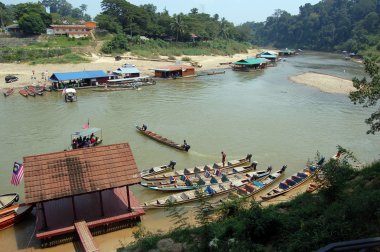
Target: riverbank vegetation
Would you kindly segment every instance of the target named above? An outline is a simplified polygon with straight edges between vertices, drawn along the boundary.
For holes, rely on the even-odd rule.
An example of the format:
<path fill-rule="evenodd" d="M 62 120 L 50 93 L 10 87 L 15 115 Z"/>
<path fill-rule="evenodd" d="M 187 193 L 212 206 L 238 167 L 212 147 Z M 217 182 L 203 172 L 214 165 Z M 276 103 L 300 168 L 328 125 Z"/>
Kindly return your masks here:
<path fill-rule="evenodd" d="M 39 38 L 31 41 L 27 41 L 27 45 L 18 44 L 12 39 L 8 40 L 4 39 L 2 41 L 2 46 L 0 49 L 0 63 L 19 62 L 27 62 L 36 64 L 37 62 L 44 63 L 73 63 L 88 62 L 81 54 L 72 55 L 74 50 L 81 51 L 89 51 L 84 49 L 92 46 L 92 41 L 87 38 L 81 38 L 79 39 L 63 37 L 58 37 L 40 36 Z M 22 43 L 22 39 L 18 42 Z M 75 61 L 70 62 L 70 59 Z"/>
<path fill-rule="evenodd" d="M 141 231 L 136 233 L 137 237 L 143 237 L 130 246 L 121 248 L 117 251 L 145 251 L 158 248 L 165 242 L 170 241 L 171 246 L 180 247 L 186 251 L 308 251 L 313 251 L 333 242 L 375 237 L 380 233 L 380 164 L 380 160 L 359 170 L 352 167 L 352 159 L 346 158 L 352 155 L 348 155 L 340 161 L 330 160 L 323 168 L 325 176 L 325 186 L 317 194 L 303 194 L 288 202 L 278 204 L 263 208 L 260 203 L 252 201 L 248 207 L 242 207 L 242 203 L 236 202 L 228 203 L 218 209 L 213 220 L 203 222 L 201 226 L 195 227 L 188 226 L 174 229 L 169 233 L 162 235 Z"/>
<path fill-rule="evenodd" d="M 282 10 L 278 10 L 264 22 L 251 22 L 245 24 L 250 26 L 254 34 L 252 42 L 259 45 L 272 45 L 279 48 L 286 47 L 290 47 L 323 51 L 345 51 L 366 56 L 375 55 L 380 56 L 380 6 L 377 0 L 341 0 L 339 1 L 321 1 L 315 5 L 307 4 L 299 8 L 300 12 L 298 15 L 292 15 L 287 12 Z"/>

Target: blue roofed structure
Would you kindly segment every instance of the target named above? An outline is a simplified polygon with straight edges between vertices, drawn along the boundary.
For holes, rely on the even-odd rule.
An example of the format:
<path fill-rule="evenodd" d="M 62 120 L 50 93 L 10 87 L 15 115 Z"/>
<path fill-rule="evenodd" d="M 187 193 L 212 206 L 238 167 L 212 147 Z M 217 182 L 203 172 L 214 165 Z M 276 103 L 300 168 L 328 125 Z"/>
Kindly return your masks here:
<path fill-rule="evenodd" d="M 71 80 L 93 79 L 102 78 L 108 78 L 109 76 L 107 73 L 101 70 L 96 70 L 94 71 L 85 71 L 75 72 L 57 73 L 53 73 L 49 80 L 53 82 L 61 82 Z"/>
<path fill-rule="evenodd" d="M 57 73 L 53 73 L 49 79 L 52 83 L 52 88 L 56 90 L 67 88 L 80 88 L 93 87 L 99 84 L 105 84 L 113 76 L 101 70 L 97 70 L 93 71 L 85 71 L 75 72 Z"/>

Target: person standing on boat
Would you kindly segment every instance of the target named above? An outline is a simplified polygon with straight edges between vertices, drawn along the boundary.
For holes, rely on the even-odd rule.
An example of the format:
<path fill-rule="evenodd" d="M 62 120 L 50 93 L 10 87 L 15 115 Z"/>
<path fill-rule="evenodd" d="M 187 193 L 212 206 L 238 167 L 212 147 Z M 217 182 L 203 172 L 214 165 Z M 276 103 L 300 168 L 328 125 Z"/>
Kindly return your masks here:
<path fill-rule="evenodd" d="M 222 160 L 223 168 L 225 165 L 226 157 L 226 153 L 225 155 L 224 151 L 221 152 L 222 156 Z"/>
<path fill-rule="evenodd" d="M 145 124 L 143 124 L 142 129 L 144 131 L 148 130 L 147 129 L 147 125 Z"/>

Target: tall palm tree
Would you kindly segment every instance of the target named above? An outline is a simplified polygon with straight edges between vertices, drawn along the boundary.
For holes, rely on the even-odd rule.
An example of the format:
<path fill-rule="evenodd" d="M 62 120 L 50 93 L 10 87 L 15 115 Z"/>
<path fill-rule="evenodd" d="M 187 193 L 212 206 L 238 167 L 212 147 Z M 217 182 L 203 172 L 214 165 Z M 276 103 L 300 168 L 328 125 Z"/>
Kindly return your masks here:
<path fill-rule="evenodd" d="M 83 16 L 87 10 L 87 5 L 85 4 L 81 4 L 79 8 L 81 9 L 82 13 Z"/>
<path fill-rule="evenodd" d="M 176 15 L 175 17 L 174 15 L 174 20 L 171 24 L 171 29 L 176 32 L 176 41 L 178 41 L 179 36 L 183 34 L 186 28 L 186 25 L 183 20 L 181 15 Z"/>
<path fill-rule="evenodd" d="M 220 25 L 220 36 L 224 38 L 225 39 L 227 39 L 229 36 L 229 29 L 227 20 L 223 17 L 221 20 Z"/>

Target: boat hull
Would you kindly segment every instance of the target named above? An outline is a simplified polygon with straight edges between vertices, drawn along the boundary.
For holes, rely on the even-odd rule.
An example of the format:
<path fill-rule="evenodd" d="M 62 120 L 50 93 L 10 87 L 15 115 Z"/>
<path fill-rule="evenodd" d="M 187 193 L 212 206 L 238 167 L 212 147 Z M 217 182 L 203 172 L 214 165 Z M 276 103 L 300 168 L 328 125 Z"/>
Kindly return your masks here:
<path fill-rule="evenodd" d="M 17 193 L 13 193 L 11 194 L 6 194 L 0 195 L 0 210 L 4 209 L 10 206 L 15 202 L 18 202 L 19 198 L 19 195 Z"/>
<path fill-rule="evenodd" d="M 186 151 L 186 153 L 189 149 L 189 147 L 186 147 L 182 145 L 176 143 L 166 138 L 159 135 L 154 132 L 146 130 L 143 130 L 142 127 L 136 126 L 136 129 L 141 133 L 144 135 L 145 135 L 156 141 L 166 145 L 177 149 L 182 151 Z"/>
<path fill-rule="evenodd" d="M 0 210 L 0 230 L 2 230 L 8 228 L 21 221 L 32 211 L 33 205 L 21 204 L 17 205 L 14 205 L 9 207 L 2 210 Z"/>

